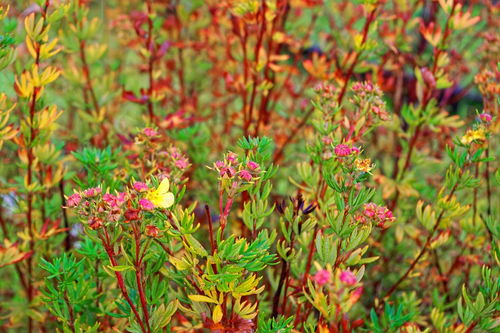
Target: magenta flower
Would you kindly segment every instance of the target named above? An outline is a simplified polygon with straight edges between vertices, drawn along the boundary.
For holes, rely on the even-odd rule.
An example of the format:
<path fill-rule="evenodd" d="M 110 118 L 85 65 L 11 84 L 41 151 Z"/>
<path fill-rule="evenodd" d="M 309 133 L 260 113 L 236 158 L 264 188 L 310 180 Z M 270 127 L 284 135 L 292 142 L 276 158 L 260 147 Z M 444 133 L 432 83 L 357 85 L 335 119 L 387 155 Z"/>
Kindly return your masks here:
<path fill-rule="evenodd" d="M 322 286 L 329 282 L 331 277 L 331 273 L 327 270 L 325 269 L 321 269 L 323 270 L 319 270 L 314 276 L 313 279 L 318 285 Z"/>
<path fill-rule="evenodd" d="M 352 153 L 356 154 L 360 153 L 360 149 L 357 147 L 352 147 L 351 149 Z"/>
<path fill-rule="evenodd" d="M 186 158 L 182 158 L 175 161 L 175 166 L 179 168 L 179 169 L 183 169 L 187 168 L 188 164 L 188 160 Z"/>
<path fill-rule="evenodd" d="M 101 193 L 102 190 L 98 187 L 93 187 L 95 188 L 90 188 L 86 190 L 83 192 L 84 196 L 89 197 L 93 197 Z"/>
<path fill-rule="evenodd" d="M 491 122 L 492 118 L 492 116 L 488 113 L 481 113 L 479 116 L 479 117 L 483 122 L 487 122 L 487 123 Z"/>
<path fill-rule="evenodd" d="M 251 181 L 252 180 L 252 176 L 250 172 L 246 170 L 241 170 L 239 174 L 240 179 L 247 181 Z"/>
<path fill-rule="evenodd" d="M 379 227 L 384 227 L 386 222 L 393 222 L 395 219 L 392 212 L 387 207 L 379 206 L 374 203 L 369 203 L 364 205 L 363 215 L 369 218 Z"/>
<path fill-rule="evenodd" d="M 120 205 L 124 203 L 126 199 L 126 193 L 124 192 L 119 192 L 116 197 L 117 201 L 118 204 Z"/>
<path fill-rule="evenodd" d="M 81 201 L 82 198 L 80 194 L 79 193 L 75 193 L 68 197 L 67 202 L 67 206 L 70 207 L 74 207 L 78 206 Z"/>
<path fill-rule="evenodd" d="M 238 159 L 237 155 L 235 153 L 231 152 L 227 155 L 227 158 L 226 158 L 231 164 L 236 163 L 237 163 Z"/>
<path fill-rule="evenodd" d="M 219 169 L 222 169 L 225 165 L 226 164 L 222 161 L 219 160 L 215 162 L 215 167 Z"/>
<path fill-rule="evenodd" d="M 248 161 L 247 163 L 247 167 L 251 170 L 255 170 L 259 168 L 259 164 L 253 161 Z"/>
<path fill-rule="evenodd" d="M 152 202 L 144 198 L 139 200 L 139 204 L 143 210 L 153 210 L 154 208 L 154 206 Z"/>
<path fill-rule="evenodd" d="M 151 128 L 145 128 L 143 131 L 143 132 L 146 136 L 151 137 L 158 136 L 158 132 L 155 130 Z"/>
<path fill-rule="evenodd" d="M 112 207 L 117 207 L 117 199 L 114 195 L 107 193 L 103 195 L 103 201 L 105 202 Z"/>
<path fill-rule="evenodd" d="M 340 281 L 341 281 L 346 284 L 351 286 L 357 283 L 357 280 L 355 275 L 349 270 L 345 270 L 340 273 Z"/>
<path fill-rule="evenodd" d="M 344 144 L 340 144 L 336 146 L 334 150 L 335 154 L 339 157 L 344 157 L 350 155 L 352 151 L 350 147 Z"/>
<path fill-rule="evenodd" d="M 140 182 L 135 182 L 133 185 L 133 187 L 136 191 L 141 192 L 147 191 L 149 188 L 146 183 Z"/>

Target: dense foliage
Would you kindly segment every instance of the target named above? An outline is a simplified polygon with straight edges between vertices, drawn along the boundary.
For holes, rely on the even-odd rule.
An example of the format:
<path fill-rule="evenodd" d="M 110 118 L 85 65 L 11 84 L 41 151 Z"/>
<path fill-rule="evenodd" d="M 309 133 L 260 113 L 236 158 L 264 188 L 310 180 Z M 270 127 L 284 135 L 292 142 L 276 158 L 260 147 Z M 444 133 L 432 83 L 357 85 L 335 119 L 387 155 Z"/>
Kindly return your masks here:
<path fill-rule="evenodd" d="M 500 87 L 500 4 L 491 0 L 45 0 L 0 1 L 0 332 L 408 332 L 468 333 L 500 331 L 500 251 L 498 142 Z"/>

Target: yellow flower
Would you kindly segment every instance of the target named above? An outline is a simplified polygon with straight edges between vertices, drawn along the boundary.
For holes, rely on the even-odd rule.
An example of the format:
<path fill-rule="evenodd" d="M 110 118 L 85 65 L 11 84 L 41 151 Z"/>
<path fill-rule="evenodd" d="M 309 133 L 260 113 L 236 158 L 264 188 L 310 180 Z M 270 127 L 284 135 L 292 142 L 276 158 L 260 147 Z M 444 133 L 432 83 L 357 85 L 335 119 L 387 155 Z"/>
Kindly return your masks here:
<path fill-rule="evenodd" d="M 464 135 L 461 139 L 461 143 L 465 145 L 467 145 L 474 141 L 485 141 L 486 137 L 485 132 L 483 128 L 480 128 L 476 130 L 469 129 Z"/>
<path fill-rule="evenodd" d="M 172 192 L 168 192 L 169 188 L 169 181 L 166 177 L 165 179 L 163 179 L 158 188 L 150 191 L 146 194 L 146 198 L 153 203 L 155 207 L 168 208 L 173 205 L 174 201 L 174 196 Z"/>
<path fill-rule="evenodd" d="M 358 170 L 369 173 L 374 167 L 375 166 L 371 163 L 371 159 L 356 159 L 355 162 L 355 166 Z"/>

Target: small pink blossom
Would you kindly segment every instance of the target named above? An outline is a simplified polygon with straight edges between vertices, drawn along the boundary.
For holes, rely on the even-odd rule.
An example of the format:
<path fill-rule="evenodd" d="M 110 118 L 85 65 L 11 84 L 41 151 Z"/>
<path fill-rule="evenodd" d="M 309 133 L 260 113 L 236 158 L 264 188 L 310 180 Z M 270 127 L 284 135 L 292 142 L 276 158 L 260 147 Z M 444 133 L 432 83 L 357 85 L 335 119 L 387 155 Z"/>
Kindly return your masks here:
<path fill-rule="evenodd" d="M 487 123 L 491 122 L 492 118 L 492 116 L 488 113 L 481 113 L 479 116 L 479 117 L 483 122 L 487 122 Z"/>
<path fill-rule="evenodd" d="M 350 295 L 350 299 L 352 303 L 356 303 L 359 299 L 361 296 L 363 292 L 363 286 L 356 288 L 352 294 Z"/>
<path fill-rule="evenodd" d="M 344 157 L 350 155 L 351 153 L 352 152 L 350 147 L 344 144 L 340 144 L 336 146 L 334 150 L 335 154 L 339 157 Z"/>
<path fill-rule="evenodd" d="M 83 192 L 84 196 L 89 197 L 93 197 L 101 193 L 102 189 L 98 187 L 93 187 L 95 188 L 90 188 L 86 190 Z"/>
<path fill-rule="evenodd" d="M 146 136 L 151 137 L 158 136 L 158 132 L 155 130 L 151 128 L 145 128 L 143 131 L 143 132 Z"/>
<path fill-rule="evenodd" d="M 331 144 L 333 141 L 333 139 L 332 138 L 328 136 L 325 136 L 321 139 L 324 144 L 327 145 Z"/>
<path fill-rule="evenodd" d="M 152 202 L 144 198 L 139 200 L 139 204 L 143 210 L 153 210 L 154 208 L 154 206 Z"/>
<path fill-rule="evenodd" d="M 171 149 L 170 147 L 170 154 L 172 158 L 177 159 L 181 157 L 181 153 L 179 151 L 176 147 L 172 147 Z"/>
<path fill-rule="evenodd" d="M 340 281 L 348 285 L 353 285 L 357 283 L 357 280 L 355 275 L 349 270 L 345 270 L 340 273 Z"/>
<path fill-rule="evenodd" d="M 247 163 L 247 167 L 251 170 L 255 170 L 259 168 L 259 164 L 253 161 L 248 161 Z"/>
<path fill-rule="evenodd" d="M 369 203 L 364 205 L 363 215 L 373 220 L 374 223 L 379 227 L 384 227 L 386 222 L 393 222 L 395 219 L 392 212 L 387 207 L 379 206 L 374 203 Z"/>
<path fill-rule="evenodd" d="M 325 269 L 321 269 L 323 270 L 320 270 L 315 274 L 313 278 L 316 283 L 321 286 L 322 286 L 329 282 L 331 277 L 331 273 L 327 270 Z"/>
<path fill-rule="evenodd" d="M 215 164 L 216 168 L 221 169 L 225 166 L 225 163 L 222 161 L 219 160 L 215 162 Z"/>
<path fill-rule="evenodd" d="M 135 182 L 133 185 L 133 187 L 136 191 L 141 192 L 147 191 L 149 188 L 146 183 L 140 182 Z"/>
<path fill-rule="evenodd" d="M 250 172 L 246 170 L 241 170 L 239 174 L 240 179 L 242 179 L 246 181 L 250 181 L 252 180 L 252 176 Z"/>
<path fill-rule="evenodd" d="M 357 147 L 352 147 L 351 149 L 352 153 L 356 154 L 360 153 L 360 149 Z"/>
<path fill-rule="evenodd" d="M 227 159 L 231 164 L 237 163 L 238 159 L 236 154 L 232 152 L 230 152 L 227 156 L 226 160 Z"/>
<path fill-rule="evenodd" d="M 186 158 L 182 158 L 175 161 L 175 166 L 179 168 L 180 169 L 184 169 L 188 167 L 188 160 Z"/>
<path fill-rule="evenodd" d="M 124 203 L 126 199 L 126 193 L 124 192 L 119 192 L 116 197 L 117 199 L 117 203 L 120 205 Z"/>
<path fill-rule="evenodd" d="M 117 207 L 117 199 L 114 195 L 107 193 L 103 195 L 103 201 L 105 202 L 112 207 Z"/>
<path fill-rule="evenodd" d="M 79 193 L 75 193 L 68 197 L 67 202 L 67 206 L 70 207 L 74 207 L 78 206 L 81 201 L 82 198 L 80 194 Z"/>

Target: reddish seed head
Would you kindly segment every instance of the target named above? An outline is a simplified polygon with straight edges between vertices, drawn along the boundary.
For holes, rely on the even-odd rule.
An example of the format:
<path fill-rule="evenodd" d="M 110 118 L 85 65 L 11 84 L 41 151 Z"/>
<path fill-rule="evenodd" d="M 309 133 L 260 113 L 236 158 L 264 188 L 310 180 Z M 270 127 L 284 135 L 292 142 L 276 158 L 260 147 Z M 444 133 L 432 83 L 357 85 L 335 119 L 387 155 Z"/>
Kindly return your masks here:
<path fill-rule="evenodd" d="M 149 226 L 146 226 L 146 235 L 150 237 L 157 238 L 159 235 L 159 228 L 155 226 L 151 225 L 147 225 Z"/>
<path fill-rule="evenodd" d="M 140 210 L 138 209 L 129 208 L 124 214 L 125 219 L 129 220 L 130 221 L 134 221 L 139 220 L 139 216 Z"/>
<path fill-rule="evenodd" d="M 94 230 L 100 229 L 103 225 L 103 221 L 101 218 L 97 217 L 91 217 L 88 221 L 89 227 Z"/>

